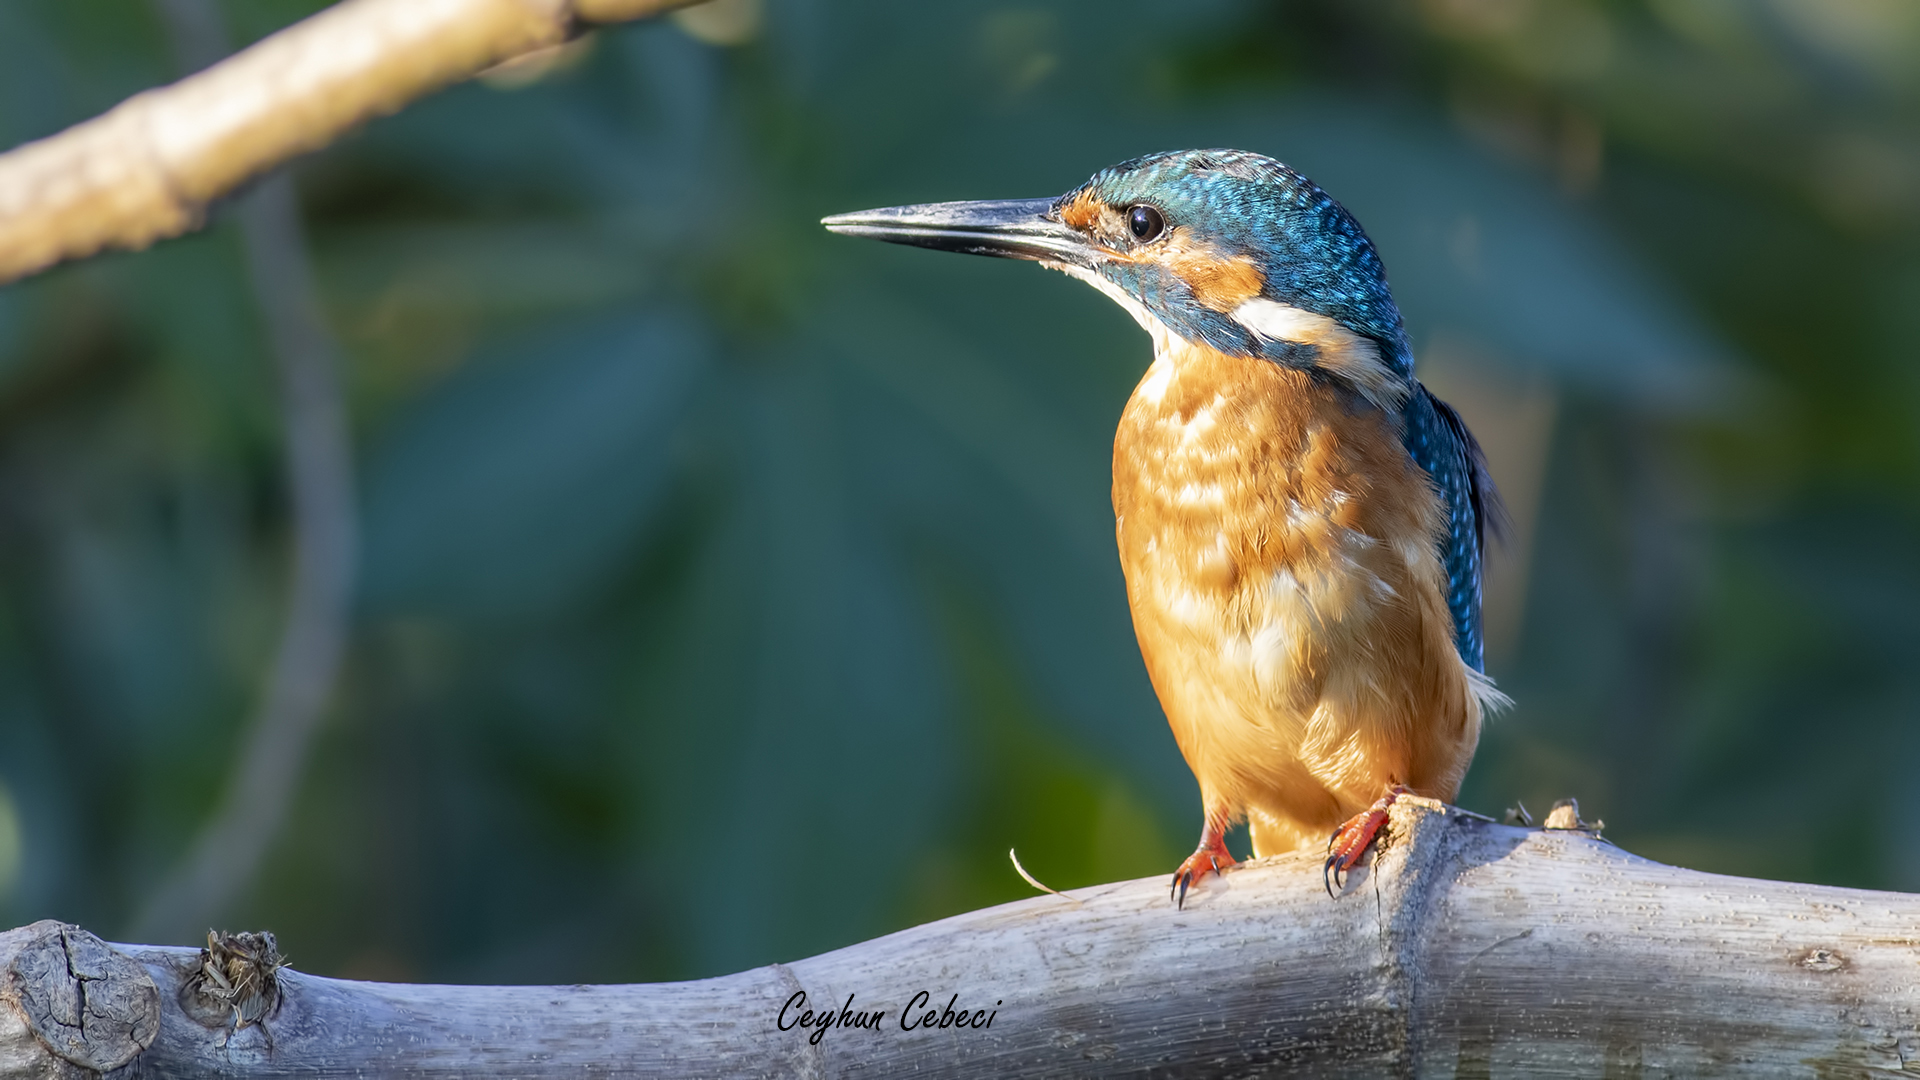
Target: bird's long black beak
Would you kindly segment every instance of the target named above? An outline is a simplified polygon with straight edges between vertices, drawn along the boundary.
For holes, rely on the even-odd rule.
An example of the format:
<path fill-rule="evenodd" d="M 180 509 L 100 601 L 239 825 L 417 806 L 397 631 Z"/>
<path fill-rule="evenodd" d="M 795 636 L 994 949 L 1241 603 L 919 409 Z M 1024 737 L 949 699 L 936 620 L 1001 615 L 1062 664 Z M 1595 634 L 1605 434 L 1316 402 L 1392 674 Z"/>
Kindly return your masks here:
<path fill-rule="evenodd" d="M 1054 199 L 955 202 L 901 206 L 835 215 L 822 219 L 822 224 L 835 233 L 954 252 L 1023 259 L 1088 268 L 1094 266 L 1098 253 L 1082 234 L 1053 218 Z"/>

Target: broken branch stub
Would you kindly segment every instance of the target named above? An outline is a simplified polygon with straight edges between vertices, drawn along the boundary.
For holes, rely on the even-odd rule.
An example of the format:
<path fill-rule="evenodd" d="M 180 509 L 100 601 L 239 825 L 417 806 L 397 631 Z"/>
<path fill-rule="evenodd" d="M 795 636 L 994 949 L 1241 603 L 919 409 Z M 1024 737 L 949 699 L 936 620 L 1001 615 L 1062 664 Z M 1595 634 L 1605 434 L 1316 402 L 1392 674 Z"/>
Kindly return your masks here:
<path fill-rule="evenodd" d="M 0 1031 L 17 1024 L 16 1033 L 29 1036 L 56 1059 L 96 1072 L 108 1071 L 129 1063 L 152 1043 L 158 1031 L 161 1011 L 158 988 L 146 968 L 83 929 L 49 920 L 0 934 L 0 957 L 7 965 L 0 986 Z M 20 1040 L 0 1037 L 0 1046 L 15 1050 L 6 1044 Z M 0 1060 L 13 1055 L 0 1050 Z"/>
<path fill-rule="evenodd" d="M 229 1025 L 237 1030 L 264 1021 L 279 1005 L 278 971 L 285 965 L 273 933 L 209 931 L 207 945 L 201 952 L 199 969 L 186 980 L 182 1004 L 188 1016 L 205 1026 Z"/>

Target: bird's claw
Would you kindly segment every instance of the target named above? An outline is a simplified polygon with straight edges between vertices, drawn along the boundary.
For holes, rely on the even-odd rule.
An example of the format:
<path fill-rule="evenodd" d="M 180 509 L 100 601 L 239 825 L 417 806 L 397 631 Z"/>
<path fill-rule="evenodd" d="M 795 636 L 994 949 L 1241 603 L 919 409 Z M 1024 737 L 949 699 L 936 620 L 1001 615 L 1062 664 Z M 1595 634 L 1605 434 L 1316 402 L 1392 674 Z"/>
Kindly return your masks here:
<path fill-rule="evenodd" d="M 1186 859 L 1176 871 L 1170 889 L 1170 898 L 1176 899 L 1176 908 L 1183 908 L 1188 889 L 1209 873 L 1221 874 L 1239 864 L 1221 843 L 1218 847 L 1202 846 Z"/>
<path fill-rule="evenodd" d="M 1407 788 L 1393 784 L 1384 796 L 1367 809 L 1351 818 L 1333 832 L 1328 843 L 1328 856 L 1323 867 L 1323 880 L 1330 897 L 1336 897 L 1339 890 L 1344 889 L 1346 875 L 1357 864 L 1372 845 L 1387 822 L 1390 808 L 1400 795 L 1407 793 Z"/>

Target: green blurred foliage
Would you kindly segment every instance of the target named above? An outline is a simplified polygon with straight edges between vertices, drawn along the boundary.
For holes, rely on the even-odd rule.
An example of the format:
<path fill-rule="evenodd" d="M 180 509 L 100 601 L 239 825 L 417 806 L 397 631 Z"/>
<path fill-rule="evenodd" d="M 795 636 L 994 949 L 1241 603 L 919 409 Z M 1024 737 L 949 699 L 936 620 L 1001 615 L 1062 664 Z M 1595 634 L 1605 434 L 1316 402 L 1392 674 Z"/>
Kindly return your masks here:
<path fill-rule="evenodd" d="M 754 34 L 719 46 L 670 21 L 601 31 L 527 85 L 465 84 L 373 125 L 296 167 L 328 316 L 345 349 L 366 522 L 352 657 L 283 836 L 230 926 L 271 926 L 302 969 L 370 977 L 489 981 L 666 980 L 789 959 L 1026 893 L 1005 851 L 1057 888 L 1170 871 L 1198 827 L 1197 798 L 1139 665 L 1112 546 L 1107 467 L 1113 422 L 1148 354 L 1137 328 L 1092 291 L 1034 268 L 855 243 L 821 231 L 821 214 L 908 201 L 1054 194 L 1120 157 L 1184 145 L 1243 145 L 1296 163 L 1350 205 L 1379 242 L 1427 369 L 1478 427 L 1520 449 L 1495 463 L 1532 523 L 1501 567 L 1512 606 L 1491 670 L 1519 705 L 1491 724 L 1461 802 L 1485 813 L 1575 794 L 1627 849 L 1705 869 L 1873 887 L 1920 888 L 1920 409 L 1919 9 L 1901 0 L 1124 0 L 1015 5 L 770 0 Z M 0 289 L 0 922 L 59 916 L 112 934 L 182 853 L 221 792 L 283 614 L 289 536 L 272 371 L 230 215 L 142 254 L 106 256 Z M 0 0 L 0 140 L 43 137 L 176 74 L 155 12 L 115 0 Z M 315 4 L 228 4 L 242 39 L 272 32 Z"/>

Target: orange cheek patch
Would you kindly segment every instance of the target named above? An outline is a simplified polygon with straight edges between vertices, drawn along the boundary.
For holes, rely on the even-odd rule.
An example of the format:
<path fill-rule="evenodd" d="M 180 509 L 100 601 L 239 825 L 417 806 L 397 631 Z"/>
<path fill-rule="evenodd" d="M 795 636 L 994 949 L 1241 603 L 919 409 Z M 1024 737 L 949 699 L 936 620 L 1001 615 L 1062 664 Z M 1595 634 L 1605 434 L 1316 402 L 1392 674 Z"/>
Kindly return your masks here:
<path fill-rule="evenodd" d="M 1193 245 L 1185 235 L 1177 234 L 1171 238 L 1164 256 L 1165 264 L 1188 285 L 1196 300 L 1209 309 L 1220 312 L 1231 312 L 1245 301 L 1259 295 L 1264 285 L 1264 277 L 1251 260 L 1243 256 L 1223 258 L 1210 249 Z"/>
<path fill-rule="evenodd" d="M 1251 262 L 1242 256 L 1230 260 L 1213 262 L 1189 269 L 1175 268 L 1189 284 L 1196 299 L 1213 311 L 1230 312 L 1246 300 L 1259 295 L 1264 283 L 1261 273 Z"/>

